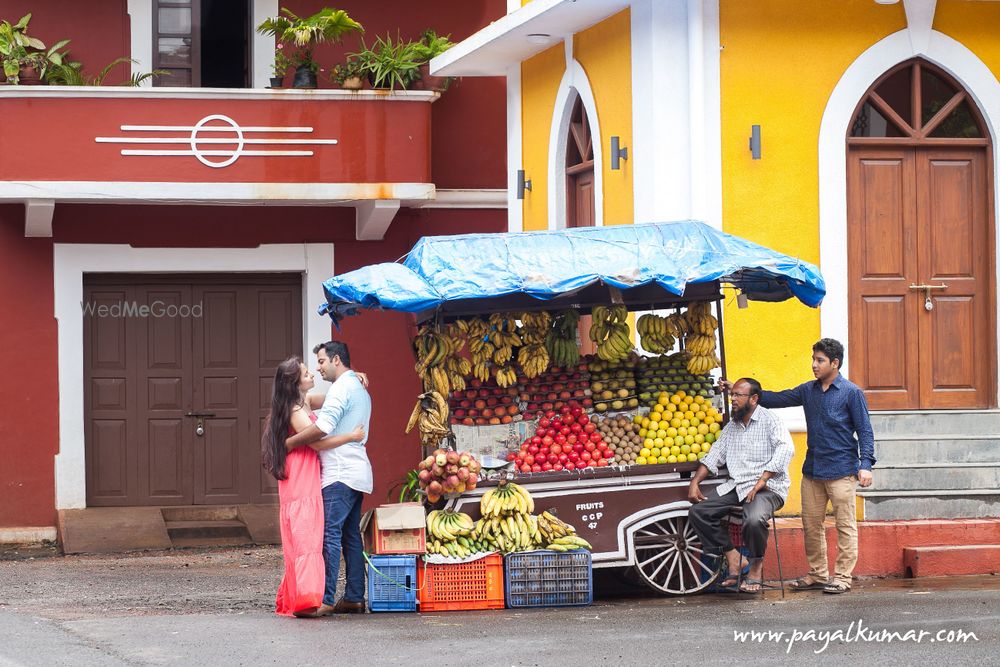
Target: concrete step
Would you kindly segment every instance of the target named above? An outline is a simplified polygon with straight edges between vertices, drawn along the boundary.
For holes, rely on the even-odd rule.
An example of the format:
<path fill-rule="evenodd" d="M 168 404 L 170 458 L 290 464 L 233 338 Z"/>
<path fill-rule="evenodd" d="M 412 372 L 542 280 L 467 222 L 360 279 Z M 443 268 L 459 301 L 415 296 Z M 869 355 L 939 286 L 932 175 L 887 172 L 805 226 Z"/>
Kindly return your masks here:
<path fill-rule="evenodd" d="M 961 463 L 941 462 L 925 464 L 912 464 L 882 465 L 880 461 L 875 467 L 872 491 L 893 490 L 957 490 L 980 489 L 1000 489 L 1000 463 Z"/>
<path fill-rule="evenodd" d="M 238 520 L 225 521 L 169 521 L 165 522 L 168 534 L 173 545 L 177 546 L 177 540 L 231 539 L 245 539 L 247 543 L 252 542 L 249 531 L 244 523 Z"/>
<path fill-rule="evenodd" d="M 994 544 L 977 545 L 935 546 L 904 547 L 904 557 L 905 577 L 931 577 L 969 575 L 990 573 L 995 574 L 1000 573 L 1000 545 Z"/>
<path fill-rule="evenodd" d="M 996 488 L 978 489 L 883 490 L 869 490 L 859 491 L 858 495 L 864 498 L 864 512 L 865 520 L 883 520 L 887 521 L 923 519 L 988 518 L 1000 517 L 1000 489 Z"/>
<path fill-rule="evenodd" d="M 179 521 L 233 521 L 239 519 L 238 506 L 213 506 L 209 505 L 199 506 L 188 506 L 173 506 L 160 508 L 164 521 L 170 522 Z"/>
<path fill-rule="evenodd" d="M 189 538 L 179 538 L 171 540 L 171 547 L 176 548 L 217 547 L 230 546 L 238 546 L 254 544 L 254 541 L 248 537 L 211 537 Z"/>
<path fill-rule="evenodd" d="M 924 436 L 930 438 L 938 438 L 940 433 L 954 433 L 968 435 L 980 435 L 1000 437 L 1000 410 L 918 410 L 916 411 L 878 411 L 870 414 L 873 429 L 877 438 L 893 435 Z"/>
<path fill-rule="evenodd" d="M 881 436 L 876 430 L 875 452 L 879 467 L 884 465 L 923 463 L 967 463 L 996 462 L 1000 461 L 1000 435 L 937 434 L 929 438 L 921 436 Z"/>

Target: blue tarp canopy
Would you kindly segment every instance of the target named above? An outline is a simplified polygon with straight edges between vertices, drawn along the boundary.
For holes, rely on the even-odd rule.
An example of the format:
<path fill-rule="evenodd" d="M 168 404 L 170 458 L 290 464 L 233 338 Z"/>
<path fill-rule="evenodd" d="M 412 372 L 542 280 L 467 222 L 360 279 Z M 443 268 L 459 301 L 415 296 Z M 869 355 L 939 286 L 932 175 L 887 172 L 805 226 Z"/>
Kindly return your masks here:
<path fill-rule="evenodd" d="M 392 310 L 415 313 L 444 309 L 456 314 L 534 307 L 588 306 L 588 302 L 610 302 L 608 287 L 617 288 L 625 304 L 659 306 L 708 292 L 718 293 L 719 283 L 732 284 L 753 300 L 780 301 L 794 297 L 810 307 L 818 307 L 825 294 L 825 282 L 816 266 L 695 221 L 594 227 L 538 232 L 482 234 L 427 237 L 420 239 L 402 262 L 373 265 L 333 277 L 323 283 L 327 302 L 318 309 L 321 314 L 329 313 L 335 320 L 360 308 Z"/>

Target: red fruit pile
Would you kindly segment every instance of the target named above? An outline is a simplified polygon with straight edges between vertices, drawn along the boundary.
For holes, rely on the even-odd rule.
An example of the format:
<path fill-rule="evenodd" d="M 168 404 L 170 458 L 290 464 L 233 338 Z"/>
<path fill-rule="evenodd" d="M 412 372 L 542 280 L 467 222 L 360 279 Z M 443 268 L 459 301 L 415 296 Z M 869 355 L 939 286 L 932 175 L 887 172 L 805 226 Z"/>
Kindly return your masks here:
<path fill-rule="evenodd" d="M 420 488 L 426 491 L 428 502 L 437 503 L 443 495 L 475 490 L 479 475 L 481 464 L 468 452 L 458 452 L 451 450 L 438 449 L 418 464 L 418 478 Z"/>
<path fill-rule="evenodd" d="M 539 420 L 535 434 L 522 443 L 518 452 L 511 452 L 506 459 L 512 462 L 520 473 L 572 470 L 588 467 L 605 467 L 613 461 L 614 453 L 603 439 L 596 425 L 577 402 L 572 401 L 558 411 L 548 410 Z"/>
<path fill-rule="evenodd" d="M 469 383 L 469 389 L 462 391 L 453 391 L 449 399 L 449 406 L 451 410 L 450 423 L 454 425 L 460 424 L 469 426 L 476 425 L 481 426 L 486 425 L 509 424 L 520 411 L 516 402 L 518 392 L 516 388 L 501 388 L 493 382 L 484 383 L 474 377 Z"/>

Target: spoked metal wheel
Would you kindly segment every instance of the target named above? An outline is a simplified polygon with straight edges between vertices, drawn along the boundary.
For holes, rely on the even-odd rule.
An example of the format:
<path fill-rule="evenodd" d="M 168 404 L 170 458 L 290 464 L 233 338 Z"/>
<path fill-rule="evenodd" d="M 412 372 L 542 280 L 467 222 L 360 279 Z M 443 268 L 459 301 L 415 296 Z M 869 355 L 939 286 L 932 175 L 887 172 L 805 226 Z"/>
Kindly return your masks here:
<path fill-rule="evenodd" d="M 685 512 L 657 518 L 639 527 L 633 535 L 633 547 L 636 561 L 635 570 L 644 582 L 660 592 L 676 595 L 685 595 L 698 592 L 708 587 L 718 578 L 720 571 L 718 560 L 706 554 Z"/>

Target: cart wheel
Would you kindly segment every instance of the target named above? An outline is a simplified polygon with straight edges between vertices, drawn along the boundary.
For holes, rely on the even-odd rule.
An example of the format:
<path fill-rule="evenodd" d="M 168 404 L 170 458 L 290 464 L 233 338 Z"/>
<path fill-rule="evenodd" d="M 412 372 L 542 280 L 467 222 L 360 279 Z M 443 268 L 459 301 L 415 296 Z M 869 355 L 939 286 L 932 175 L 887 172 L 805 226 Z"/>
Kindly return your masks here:
<path fill-rule="evenodd" d="M 675 595 L 685 595 L 698 592 L 713 584 L 720 574 L 720 562 L 705 553 L 700 540 L 689 523 L 686 510 L 681 512 L 656 518 L 638 528 L 632 536 L 633 546 L 636 561 L 635 570 L 642 580 L 657 591 Z"/>

